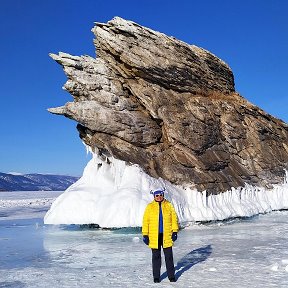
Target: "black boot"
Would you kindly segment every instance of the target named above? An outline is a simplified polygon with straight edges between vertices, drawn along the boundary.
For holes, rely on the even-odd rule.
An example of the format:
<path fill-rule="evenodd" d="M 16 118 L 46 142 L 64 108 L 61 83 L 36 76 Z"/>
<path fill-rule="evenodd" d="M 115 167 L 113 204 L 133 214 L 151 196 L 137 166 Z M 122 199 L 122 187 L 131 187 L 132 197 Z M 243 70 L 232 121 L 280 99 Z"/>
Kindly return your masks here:
<path fill-rule="evenodd" d="M 154 283 L 160 283 L 160 279 L 158 278 L 154 278 Z"/>
<path fill-rule="evenodd" d="M 173 278 L 168 279 L 171 281 L 169 282 L 176 282 L 176 280 L 174 276 Z"/>

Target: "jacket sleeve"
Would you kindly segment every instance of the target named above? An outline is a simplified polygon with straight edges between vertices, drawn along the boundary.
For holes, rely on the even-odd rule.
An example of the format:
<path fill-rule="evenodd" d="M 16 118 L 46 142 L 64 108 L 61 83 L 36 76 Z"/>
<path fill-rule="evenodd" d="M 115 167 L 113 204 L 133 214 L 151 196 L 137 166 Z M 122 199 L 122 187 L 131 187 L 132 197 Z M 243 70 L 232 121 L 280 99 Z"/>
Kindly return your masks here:
<path fill-rule="evenodd" d="M 178 218 L 173 205 L 170 202 L 171 208 L 172 224 L 172 231 L 174 232 L 178 232 L 179 228 L 178 222 Z"/>
<path fill-rule="evenodd" d="M 142 235 L 148 235 L 149 233 L 149 205 L 147 205 L 147 206 L 144 213 L 142 225 Z"/>

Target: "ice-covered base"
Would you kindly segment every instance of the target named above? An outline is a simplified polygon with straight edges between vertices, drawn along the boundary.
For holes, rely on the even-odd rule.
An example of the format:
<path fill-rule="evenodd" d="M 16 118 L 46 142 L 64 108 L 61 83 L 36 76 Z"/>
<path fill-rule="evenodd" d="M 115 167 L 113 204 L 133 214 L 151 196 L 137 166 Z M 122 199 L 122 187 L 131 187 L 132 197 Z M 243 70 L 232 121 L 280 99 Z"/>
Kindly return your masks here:
<path fill-rule="evenodd" d="M 165 187 L 167 192 L 164 197 L 173 203 L 179 218 L 179 222 L 184 225 L 188 222 L 200 221 L 221 220 L 228 218 L 250 216 L 275 210 L 288 209 L 288 193 L 287 172 L 285 182 L 281 185 L 276 185 L 272 190 L 247 185 L 243 188 L 234 188 L 218 195 L 211 195 L 207 197 L 205 192 L 199 192 L 186 187 L 176 186 L 162 179 L 156 179 L 149 176 L 137 165 L 128 165 L 124 162 L 116 159 L 111 159 L 107 162 L 100 159 L 97 155 L 93 153 L 93 157 L 87 165 L 81 178 L 56 199 L 45 216 L 44 224 L 97 224 L 101 227 L 113 228 L 120 227 L 133 227 L 142 226 L 142 219 L 145 207 L 153 198 L 149 190 Z"/>

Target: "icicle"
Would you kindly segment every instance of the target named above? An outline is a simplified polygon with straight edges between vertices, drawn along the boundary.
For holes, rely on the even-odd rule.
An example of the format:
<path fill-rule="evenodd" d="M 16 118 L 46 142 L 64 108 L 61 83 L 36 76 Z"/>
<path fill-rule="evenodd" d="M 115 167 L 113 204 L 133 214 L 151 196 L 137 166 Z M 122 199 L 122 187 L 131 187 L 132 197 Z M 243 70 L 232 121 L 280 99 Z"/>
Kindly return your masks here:
<path fill-rule="evenodd" d="M 244 188 L 238 187 L 217 195 L 212 194 L 208 196 L 206 191 L 201 192 L 187 187 L 174 185 L 160 178 L 156 179 L 149 176 L 137 165 L 129 165 L 125 162 L 111 157 L 105 159 L 97 153 L 93 153 L 90 147 L 85 145 L 88 153 L 92 153 L 92 158 L 84 169 L 83 176 L 56 199 L 44 219 L 45 224 L 97 224 L 103 227 L 118 227 L 141 226 L 145 207 L 153 198 L 148 192 L 158 187 L 166 187 L 165 197 L 173 203 L 179 218 L 180 222 L 219 220 L 235 217 L 250 216 L 260 213 L 266 213 L 276 209 L 288 209 L 288 172 L 286 171 L 283 185 L 276 185 L 270 190 L 246 184 Z"/>

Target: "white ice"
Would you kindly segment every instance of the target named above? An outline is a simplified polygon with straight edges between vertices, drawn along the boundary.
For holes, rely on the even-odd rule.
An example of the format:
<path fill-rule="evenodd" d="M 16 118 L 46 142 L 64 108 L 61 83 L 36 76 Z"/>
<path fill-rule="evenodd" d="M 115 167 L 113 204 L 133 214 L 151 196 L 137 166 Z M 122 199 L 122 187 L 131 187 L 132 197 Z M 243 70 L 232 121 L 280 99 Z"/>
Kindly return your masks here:
<path fill-rule="evenodd" d="M 54 199 L 58 196 L 52 192 L 16 192 L 11 194 L 0 192 L 1 205 L 0 210 L 0 287 L 15 288 L 27 287 L 32 288 L 51 287 L 55 288 L 70 287 L 110 287 L 131 287 L 135 288 L 152 287 L 209 288 L 213 287 L 222 288 L 232 287 L 236 288 L 259 287 L 264 288 L 273 287 L 282 288 L 287 287 L 288 279 L 288 211 L 275 212 L 242 219 L 237 219 L 221 222 L 217 221 L 206 225 L 192 224 L 179 232 L 179 236 L 173 248 L 177 279 L 177 283 L 170 283 L 165 274 L 165 267 L 162 267 L 161 284 L 153 284 L 151 272 L 151 251 L 142 241 L 140 229 L 136 228 L 114 229 L 89 229 L 74 225 L 43 225 L 43 218 L 48 208 L 47 202 L 42 199 Z M 17 215 L 15 220 L 15 211 Z"/>
<path fill-rule="evenodd" d="M 10 192 L 1 192 L 0 205 L 0 215 L 1 219 L 9 219 L 5 217 L 9 217 L 11 219 L 20 219 L 31 218 L 31 216 L 36 217 L 42 217 L 43 213 L 47 211 L 55 199 L 57 197 L 63 193 L 63 191 L 59 192 L 51 191 L 52 192 L 42 191 L 28 191 L 23 192 L 19 191 L 14 192 L 8 191 Z"/>
<path fill-rule="evenodd" d="M 161 187 L 165 187 L 167 192 L 165 197 L 173 203 L 179 218 L 180 223 L 184 226 L 189 222 L 220 220 L 238 217 L 250 216 L 288 208 L 288 189 L 287 178 L 282 185 L 275 185 L 273 189 L 268 190 L 264 188 L 247 185 L 243 188 L 233 188 L 229 191 L 216 195 L 206 196 L 206 192 L 199 192 L 188 187 L 176 186 L 162 179 L 156 179 L 149 176 L 137 165 L 129 165 L 122 161 L 112 158 L 103 160 L 94 153 L 93 157 L 87 165 L 81 178 L 66 190 L 52 205 L 44 219 L 45 224 L 97 224 L 103 227 L 138 227 L 142 225 L 142 218 L 145 207 L 152 199 L 149 191 Z"/>

